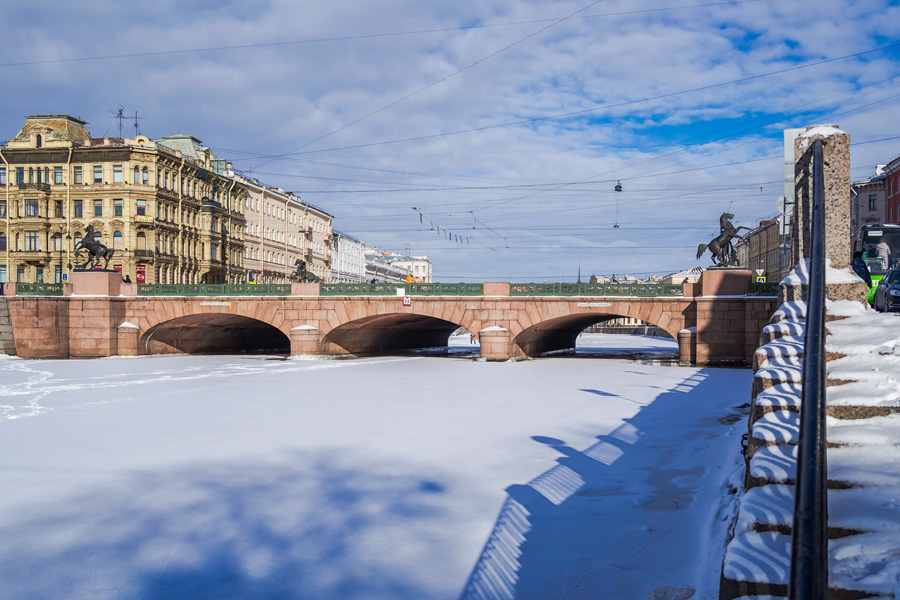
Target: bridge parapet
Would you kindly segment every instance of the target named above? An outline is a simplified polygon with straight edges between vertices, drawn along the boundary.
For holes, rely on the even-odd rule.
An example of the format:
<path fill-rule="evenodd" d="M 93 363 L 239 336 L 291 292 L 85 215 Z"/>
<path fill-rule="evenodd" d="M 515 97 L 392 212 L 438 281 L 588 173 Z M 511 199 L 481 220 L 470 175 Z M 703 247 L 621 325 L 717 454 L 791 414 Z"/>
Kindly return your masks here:
<path fill-rule="evenodd" d="M 582 283 L 563 283 L 543 284 L 529 283 L 527 284 L 510 284 L 510 296 L 541 296 L 590 297 L 594 296 L 603 297 L 680 297 L 684 296 L 682 284 L 611 283 L 596 284 Z"/>
<path fill-rule="evenodd" d="M 465 283 L 413 283 L 407 284 L 393 283 L 319 283 L 319 295 L 324 296 L 452 296 L 468 296 L 477 297 L 485 294 L 485 284 Z"/>

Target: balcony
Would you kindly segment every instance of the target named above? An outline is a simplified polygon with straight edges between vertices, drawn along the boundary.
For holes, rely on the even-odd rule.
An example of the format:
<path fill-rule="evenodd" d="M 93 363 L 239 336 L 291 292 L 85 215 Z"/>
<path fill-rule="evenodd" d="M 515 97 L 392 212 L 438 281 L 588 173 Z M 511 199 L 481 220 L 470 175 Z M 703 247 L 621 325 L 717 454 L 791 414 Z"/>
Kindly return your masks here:
<path fill-rule="evenodd" d="M 39 250 L 22 250 L 15 253 L 18 260 L 26 262 L 36 262 L 47 263 L 51 257 L 51 252 Z M 56 254 L 58 257 L 59 253 L 57 250 Z"/>
<path fill-rule="evenodd" d="M 152 259 L 154 255 L 154 252 L 150 250 L 133 250 L 133 254 L 136 259 Z"/>
<path fill-rule="evenodd" d="M 25 191 L 30 191 L 51 192 L 51 185 L 47 183 L 18 183 L 18 189 Z"/>

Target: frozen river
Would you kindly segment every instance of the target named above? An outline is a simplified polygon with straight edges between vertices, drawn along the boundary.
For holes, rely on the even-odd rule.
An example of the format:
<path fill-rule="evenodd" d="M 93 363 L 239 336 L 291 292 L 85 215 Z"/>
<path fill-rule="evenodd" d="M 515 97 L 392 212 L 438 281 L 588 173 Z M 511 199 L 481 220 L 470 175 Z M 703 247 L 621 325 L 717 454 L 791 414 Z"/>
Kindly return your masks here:
<path fill-rule="evenodd" d="M 628 360 L 563 358 L 491 363 L 456 357 L 390 357 L 344 360 L 195 356 L 157 356 L 76 361 L 0 360 L 0 598 L 131 599 L 324 599 L 587 598 L 646 599 L 653 589 L 693 587 L 697 598 L 714 598 L 732 502 L 728 484 L 740 466 L 741 405 L 749 401 L 750 370 L 653 366 Z M 583 337 L 584 346 L 607 349 L 619 345 L 672 353 L 673 340 L 596 335 Z"/>

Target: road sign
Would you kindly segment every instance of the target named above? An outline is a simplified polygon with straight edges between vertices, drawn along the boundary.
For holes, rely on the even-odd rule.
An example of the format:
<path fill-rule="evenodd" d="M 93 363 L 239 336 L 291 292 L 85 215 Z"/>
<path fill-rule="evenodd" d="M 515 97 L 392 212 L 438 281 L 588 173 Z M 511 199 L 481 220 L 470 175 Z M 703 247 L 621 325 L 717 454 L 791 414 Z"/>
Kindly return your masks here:
<path fill-rule="evenodd" d="M 760 276 L 756 278 L 756 282 L 759 283 L 766 283 L 766 277 L 764 276 Z"/>
<path fill-rule="evenodd" d="M 402 304 L 405 306 L 410 306 L 411 304 L 411 297 L 409 296 L 404 296 L 403 299 Z"/>

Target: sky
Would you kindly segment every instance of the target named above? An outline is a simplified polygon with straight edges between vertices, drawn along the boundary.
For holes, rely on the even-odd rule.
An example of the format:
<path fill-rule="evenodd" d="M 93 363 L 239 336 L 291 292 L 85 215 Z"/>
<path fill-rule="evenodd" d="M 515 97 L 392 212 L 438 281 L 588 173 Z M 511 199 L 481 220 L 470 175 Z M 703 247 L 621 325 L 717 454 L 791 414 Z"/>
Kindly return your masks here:
<path fill-rule="evenodd" d="M 0 502 L 0 598 L 141 599 L 466 600 L 648 598 L 654 589 L 694 589 L 694 600 L 716 600 L 720 570 L 744 462 L 740 452 L 752 372 L 744 369 L 657 366 L 624 360 L 574 358 L 497 362 L 445 357 L 379 357 L 355 360 L 291 359 L 239 356 L 148 356 L 77 361 L 0 359 L 0 474 L 5 486 Z M 677 344 L 672 339 L 585 334 L 583 346 L 673 352 Z M 411 385 L 371 384 L 401 380 Z"/>
<path fill-rule="evenodd" d="M 752 226 L 777 214 L 776 203 L 783 190 L 783 129 L 825 123 L 837 124 L 851 136 L 852 180 L 863 180 L 900 152 L 900 2 L 896 0 L 821 0 L 813 10 L 801 0 L 600 0 L 560 1 L 502 0 L 260 1 L 134 2 L 51 0 L 5 5 L 0 34 L 6 42 L 0 70 L 12 90 L 0 99 L 0 140 L 14 137 L 28 114 L 67 114 L 85 119 L 93 136 L 119 135 L 118 109 L 123 109 L 122 135 L 133 136 L 136 129 L 153 139 L 175 134 L 192 134 L 245 175 L 291 192 L 334 215 L 333 227 L 383 251 L 429 256 L 436 281 L 574 281 L 578 275 L 663 275 L 712 262 L 709 253 L 697 260 L 697 248 L 717 235 L 719 214 L 731 212 L 736 225 Z"/>

